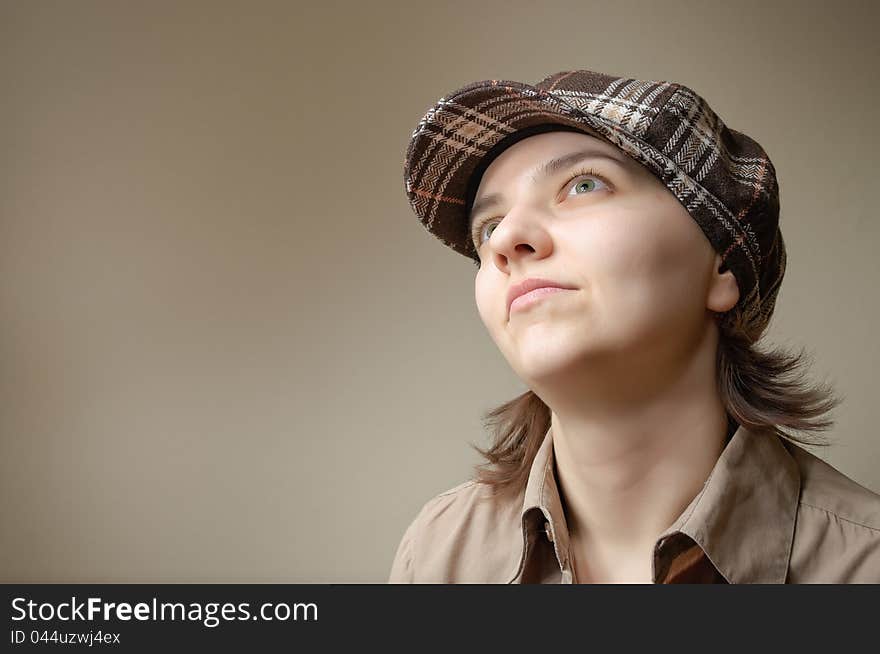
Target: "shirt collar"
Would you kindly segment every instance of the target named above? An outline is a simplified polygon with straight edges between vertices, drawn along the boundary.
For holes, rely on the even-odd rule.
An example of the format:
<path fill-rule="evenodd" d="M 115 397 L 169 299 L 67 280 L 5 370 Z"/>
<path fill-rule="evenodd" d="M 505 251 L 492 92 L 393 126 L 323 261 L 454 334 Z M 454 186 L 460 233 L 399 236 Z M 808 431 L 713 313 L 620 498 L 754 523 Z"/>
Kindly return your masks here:
<path fill-rule="evenodd" d="M 680 515 L 658 538 L 655 559 L 665 543 L 676 534 L 685 534 L 695 541 L 729 583 L 785 583 L 788 568 L 800 490 L 800 477 L 797 465 L 788 453 L 780 438 L 772 433 L 739 426 L 727 443 L 702 488 Z M 522 574 L 529 551 L 530 533 L 543 529 L 546 521 L 553 543 L 557 559 L 562 570 L 568 570 L 569 536 L 555 475 L 552 428 L 547 431 L 531 466 L 522 506 L 522 552 L 517 570 L 510 583 L 516 583 Z"/>

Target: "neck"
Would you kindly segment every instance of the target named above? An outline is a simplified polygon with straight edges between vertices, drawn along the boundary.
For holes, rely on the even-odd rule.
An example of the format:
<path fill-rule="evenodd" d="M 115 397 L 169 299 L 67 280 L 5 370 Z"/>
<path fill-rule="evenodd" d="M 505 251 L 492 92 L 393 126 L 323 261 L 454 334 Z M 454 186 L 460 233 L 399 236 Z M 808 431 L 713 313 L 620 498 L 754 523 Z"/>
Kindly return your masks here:
<path fill-rule="evenodd" d="M 728 425 L 727 415 L 716 388 L 716 339 L 709 338 L 678 366 L 667 366 L 665 375 L 632 374 L 622 393 L 613 384 L 602 386 L 587 379 L 584 385 L 568 383 L 567 389 L 590 387 L 590 394 L 578 393 L 579 401 L 568 395 L 549 393 L 549 402 L 539 393 L 551 409 L 551 427 L 557 478 L 575 558 L 592 561 L 597 571 L 605 560 L 608 570 L 639 570 L 640 576 L 650 565 L 654 543 L 661 533 L 673 523 L 701 489 L 725 445 Z M 592 392 L 603 387 L 604 393 Z"/>

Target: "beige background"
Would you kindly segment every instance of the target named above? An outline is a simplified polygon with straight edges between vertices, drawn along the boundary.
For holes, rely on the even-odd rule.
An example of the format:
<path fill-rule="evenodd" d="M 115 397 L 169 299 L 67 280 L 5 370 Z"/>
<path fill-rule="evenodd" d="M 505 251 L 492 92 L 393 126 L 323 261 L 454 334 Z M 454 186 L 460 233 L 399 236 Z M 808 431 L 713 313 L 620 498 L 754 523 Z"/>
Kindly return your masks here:
<path fill-rule="evenodd" d="M 473 80 L 497 78 L 535 82 L 551 72 L 581 68 L 641 78 L 678 81 L 698 90 L 730 126 L 753 136 L 766 148 L 778 169 L 789 262 L 769 340 L 812 352 L 812 377 L 832 381 L 845 398 L 833 435 L 839 445 L 819 454 L 865 486 L 880 491 L 880 441 L 875 434 L 878 298 L 877 152 L 878 50 L 875 3 L 779 2 L 573 2 L 339 3 L 3 2 L 0 17 L 0 321 L 0 581 L 383 582 L 403 530 L 426 499 L 468 478 L 477 458 L 467 442 L 487 443 L 480 424 L 482 412 L 524 390 L 484 330 L 473 303 L 474 266 L 427 235 L 408 207 L 401 178 L 404 151 L 416 122 L 438 97 Z"/>

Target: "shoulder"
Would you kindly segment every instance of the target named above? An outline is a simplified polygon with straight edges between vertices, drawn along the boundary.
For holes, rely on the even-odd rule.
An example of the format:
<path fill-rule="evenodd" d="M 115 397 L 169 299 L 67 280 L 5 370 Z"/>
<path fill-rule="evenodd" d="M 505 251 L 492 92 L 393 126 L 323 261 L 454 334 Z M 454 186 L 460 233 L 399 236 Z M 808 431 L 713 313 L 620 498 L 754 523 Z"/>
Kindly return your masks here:
<path fill-rule="evenodd" d="M 522 543 L 520 520 L 522 500 L 493 498 L 485 485 L 471 479 L 434 496 L 425 503 L 405 531 L 393 563 L 389 582 L 429 583 L 506 583 L 518 567 Z"/>
<path fill-rule="evenodd" d="M 837 518 L 863 527 L 870 532 L 880 535 L 880 495 L 855 481 L 816 455 L 797 445 L 786 442 L 786 447 L 798 465 L 801 477 L 800 505 L 824 512 Z"/>
<path fill-rule="evenodd" d="M 852 479 L 816 455 L 796 444 L 786 441 L 785 446 L 798 466 L 801 482 L 799 501 L 790 569 L 791 580 L 795 582 L 842 583 L 880 583 L 880 495 Z"/>

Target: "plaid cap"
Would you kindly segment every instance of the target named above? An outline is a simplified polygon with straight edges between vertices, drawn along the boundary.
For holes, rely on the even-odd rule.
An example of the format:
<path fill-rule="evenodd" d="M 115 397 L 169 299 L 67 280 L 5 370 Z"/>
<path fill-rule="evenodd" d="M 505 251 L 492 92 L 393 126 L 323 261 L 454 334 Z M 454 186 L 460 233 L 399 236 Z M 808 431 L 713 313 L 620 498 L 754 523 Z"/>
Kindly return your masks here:
<path fill-rule="evenodd" d="M 419 220 L 429 232 L 458 253 L 480 262 L 469 233 L 469 209 L 481 175 L 491 160 L 521 136 L 542 131 L 547 126 L 570 128 L 603 138 L 640 163 L 661 180 L 689 212 L 737 280 L 741 295 L 736 307 L 722 316 L 724 320 L 736 316 L 736 329 L 752 342 L 758 339 L 769 323 L 786 266 L 786 251 L 779 224 L 779 191 L 774 167 L 762 146 L 746 135 L 728 128 L 703 99 L 689 87 L 668 81 L 646 81 L 583 70 L 554 73 L 534 85 L 504 80 L 488 80 L 471 83 L 439 99 L 418 123 L 407 149 L 404 168 L 406 194 Z"/>

